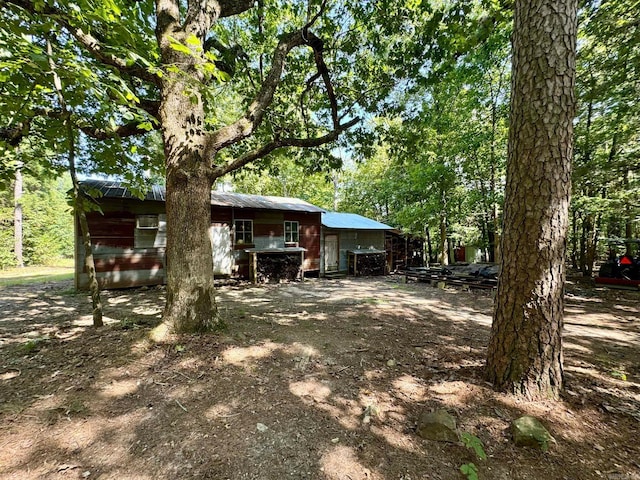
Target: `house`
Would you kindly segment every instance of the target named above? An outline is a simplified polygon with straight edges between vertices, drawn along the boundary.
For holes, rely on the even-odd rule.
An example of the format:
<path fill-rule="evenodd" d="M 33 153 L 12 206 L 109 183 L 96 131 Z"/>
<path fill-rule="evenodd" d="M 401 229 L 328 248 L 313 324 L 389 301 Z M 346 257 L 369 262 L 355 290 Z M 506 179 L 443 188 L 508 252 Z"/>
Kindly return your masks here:
<path fill-rule="evenodd" d="M 385 233 L 392 230 L 392 227 L 359 215 L 350 213 L 326 212 L 322 214 L 322 232 L 321 245 L 323 261 L 319 273 L 324 276 L 330 276 L 336 273 L 356 275 L 384 274 L 388 271 L 387 266 L 387 253 L 385 249 Z"/>
<path fill-rule="evenodd" d="M 214 275 L 258 279 L 277 270 L 298 277 L 319 272 L 321 268 L 321 209 L 302 200 L 290 198 L 211 192 L 211 221 L 210 236 L 213 248 Z M 118 182 L 102 180 L 85 180 L 81 185 L 95 200 L 101 211 L 88 212 L 87 216 L 98 280 L 101 288 L 120 288 L 165 283 L 165 257 L 166 235 L 165 194 L 164 187 L 154 186 L 141 200 Z M 87 289 L 88 277 L 84 265 L 84 251 L 78 227 L 76 225 L 75 265 L 77 289 Z"/>

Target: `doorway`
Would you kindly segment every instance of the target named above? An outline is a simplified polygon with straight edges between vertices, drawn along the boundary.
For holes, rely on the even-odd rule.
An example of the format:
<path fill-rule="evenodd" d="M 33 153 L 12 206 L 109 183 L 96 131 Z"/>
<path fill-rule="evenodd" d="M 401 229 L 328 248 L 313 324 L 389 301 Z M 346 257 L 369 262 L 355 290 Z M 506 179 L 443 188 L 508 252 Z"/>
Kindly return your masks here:
<path fill-rule="evenodd" d="M 335 272 L 339 271 L 339 249 L 338 236 L 334 234 L 325 236 L 324 249 L 324 262 L 325 272 Z"/>

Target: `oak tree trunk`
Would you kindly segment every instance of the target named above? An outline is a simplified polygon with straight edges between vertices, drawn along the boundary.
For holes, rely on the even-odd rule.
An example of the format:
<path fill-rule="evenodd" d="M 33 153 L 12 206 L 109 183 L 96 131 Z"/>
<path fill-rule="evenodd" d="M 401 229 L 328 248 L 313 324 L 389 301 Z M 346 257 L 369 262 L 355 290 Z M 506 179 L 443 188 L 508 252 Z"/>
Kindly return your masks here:
<path fill-rule="evenodd" d="M 167 270 L 167 300 L 163 319 L 176 332 L 199 332 L 215 330 L 223 326 L 218 314 L 215 298 L 211 243 L 208 236 L 211 214 L 211 182 L 208 176 L 196 170 L 190 175 L 181 169 L 167 168 L 166 201 L 167 227 L 167 257 L 165 266 Z"/>
<path fill-rule="evenodd" d="M 162 30 L 161 24 L 158 31 L 162 55 L 162 63 L 166 65 L 180 64 L 183 70 L 179 73 L 167 73 L 162 79 L 159 115 L 162 128 L 166 168 L 166 213 L 167 217 L 166 272 L 167 297 L 163 321 L 176 333 L 212 331 L 222 327 L 215 300 L 212 249 L 208 234 L 211 223 L 211 190 L 214 179 L 212 162 L 216 152 L 208 151 L 204 104 L 201 93 L 193 85 L 193 81 L 201 77 L 195 66 L 195 58 L 178 52 L 170 46 L 172 37 L 185 43 L 186 32 Z M 169 11 L 175 4 L 167 2 Z"/>
<path fill-rule="evenodd" d="M 574 87 L 575 83 L 576 21 L 577 0 L 516 0 L 513 44 L 511 110 L 502 248 L 501 272 L 488 351 L 486 370 L 488 379 L 499 389 L 534 399 L 558 397 L 563 381 L 562 351 L 563 295 L 570 186 L 570 162 L 572 155 L 572 123 L 575 107 Z"/>

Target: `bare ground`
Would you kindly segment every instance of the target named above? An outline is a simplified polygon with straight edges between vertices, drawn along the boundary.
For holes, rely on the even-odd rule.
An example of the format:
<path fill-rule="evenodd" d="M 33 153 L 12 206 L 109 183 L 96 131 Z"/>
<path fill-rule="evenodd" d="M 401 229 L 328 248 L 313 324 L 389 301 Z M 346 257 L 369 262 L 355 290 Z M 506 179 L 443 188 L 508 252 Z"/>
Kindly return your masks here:
<path fill-rule="evenodd" d="M 565 350 L 566 389 L 561 402 L 521 402 L 492 390 L 481 378 L 491 318 L 492 300 L 489 294 L 436 289 L 424 284 L 401 284 L 395 276 L 382 279 L 312 280 L 301 284 L 221 287 L 219 302 L 230 328 L 223 335 L 183 336 L 162 344 L 149 342 L 148 333 L 159 320 L 164 299 L 164 288 L 103 292 L 109 325 L 98 331 L 90 328 L 90 307 L 85 296 L 72 293 L 69 282 L 0 288 L 0 478 L 45 479 L 286 479 L 377 480 L 464 479 L 460 465 L 475 462 L 481 479 L 640 479 L 640 354 L 639 293 L 595 289 L 577 284 L 568 285 Z M 484 462 L 461 444 L 446 444 L 420 439 L 413 430 L 421 412 L 443 407 L 456 416 L 460 430 L 480 437 L 488 457 Z M 539 416 L 556 440 L 548 452 L 513 446 L 508 423 L 524 413 Z"/>

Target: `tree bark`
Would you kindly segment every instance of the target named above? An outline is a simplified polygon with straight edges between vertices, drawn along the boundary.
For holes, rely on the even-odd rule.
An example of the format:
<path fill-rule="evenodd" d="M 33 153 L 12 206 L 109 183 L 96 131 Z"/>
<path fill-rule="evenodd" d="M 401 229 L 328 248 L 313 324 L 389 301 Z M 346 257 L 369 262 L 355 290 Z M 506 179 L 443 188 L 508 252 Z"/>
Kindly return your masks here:
<path fill-rule="evenodd" d="M 441 212 L 440 221 L 440 233 L 439 256 L 439 263 L 444 266 L 449 264 L 448 246 L 447 235 L 447 219 L 445 214 Z"/>
<path fill-rule="evenodd" d="M 430 233 L 429 226 L 425 226 L 425 234 L 427 245 L 427 265 L 429 266 L 434 262 L 432 245 L 431 241 L 431 237 Z"/>
<path fill-rule="evenodd" d="M 24 267 L 23 250 L 23 215 L 21 199 L 23 192 L 23 181 L 21 167 L 19 166 L 16 170 L 15 174 L 14 193 L 14 251 L 16 262 L 16 266 L 21 268 Z"/>
<path fill-rule="evenodd" d="M 570 191 L 574 104 L 577 0 L 516 0 L 513 44 L 511 109 L 502 247 L 501 272 L 488 351 L 486 370 L 487 378 L 500 390 L 507 391 L 532 399 L 557 399 L 563 383 L 562 340 L 566 243 Z"/>
<path fill-rule="evenodd" d="M 92 301 L 92 309 L 93 327 L 103 327 L 103 306 L 101 301 L 99 285 L 97 279 L 89 229 L 88 226 L 84 202 L 83 194 L 80 190 L 76 176 L 73 173 L 74 197 L 75 212 L 79 221 L 85 255 L 85 266 L 89 279 L 89 288 Z"/>
<path fill-rule="evenodd" d="M 212 164 L 216 152 L 209 149 L 205 121 L 204 101 L 199 90 L 188 82 L 203 81 L 202 75 L 196 68 L 197 56 L 186 55 L 173 49 L 170 42 L 177 40 L 186 43 L 187 36 L 191 33 L 202 39 L 217 18 L 216 12 L 191 11 L 192 18 L 203 17 L 182 29 L 179 24 L 180 17 L 178 3 L 171 0 L 157 0 L 157 13 L 158 17 L 157 36 L 161 51 L 163 65 L 181 65 L 181 72 L 168 72 L 162 77 L 159 114 L 164 147 L 166 170 L 166 209 L 167 221 L 166 270 L 167 296 L 163 321 L 176 333 L 212 331 L 223 326 L 216 307 L 211 245 L 208 234 L 211 223 L 211 189 L 215 178 Z"/>

